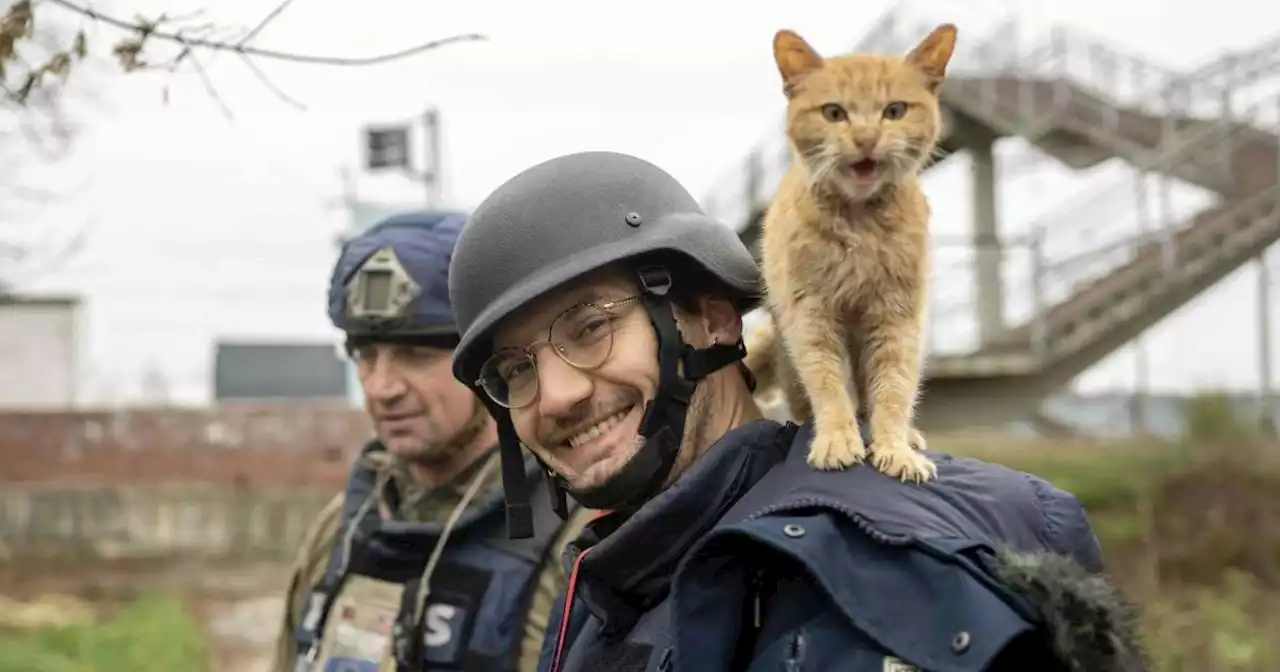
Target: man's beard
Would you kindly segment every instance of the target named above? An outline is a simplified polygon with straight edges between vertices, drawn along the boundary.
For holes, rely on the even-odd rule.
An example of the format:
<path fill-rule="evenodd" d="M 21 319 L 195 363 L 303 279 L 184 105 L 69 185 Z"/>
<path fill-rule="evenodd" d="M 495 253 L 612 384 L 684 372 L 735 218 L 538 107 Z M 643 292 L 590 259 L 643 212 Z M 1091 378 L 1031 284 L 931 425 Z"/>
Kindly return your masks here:
<path fill-rule="evenodd" d="M 700 381 L 691 396 L 687 410 L 681 445 L 674 463 L 661 489 L 665 489 L 719 438 L 711 435 L 711 400 L 710 387 L 704 381 Z M 643 437 L 637 436 L 637 448 L 627 461 L 619 464 L 614 469 L 610 479 L 619 473 L 645 449 Z M 584 490 L 560 478 L 568 494 L 580 493 Z M 604 484 L 595 484 L 587 491 Z"/>
<path fill-rule="evenodd" d="M 419 450 L 403 453 L 400 457 L 404 462 L 429 467 L 447 463 L 472 444 L 484 429 L 488 413 L 483 403 L 476 397 L 472 413 L 464 425 L 457 430 L 452 436 L 440 441 L 425 441 Z"/>
<path fill-rule="evenodd" d="M 668 486 L 698 458 L 710 448 L 718 438 L 712 436 L 711 418 L 712 412 L 710 386 L 704 378 L 697 385 L 691 397 L 687 412 L 680 451 L 666 483 Z"/>

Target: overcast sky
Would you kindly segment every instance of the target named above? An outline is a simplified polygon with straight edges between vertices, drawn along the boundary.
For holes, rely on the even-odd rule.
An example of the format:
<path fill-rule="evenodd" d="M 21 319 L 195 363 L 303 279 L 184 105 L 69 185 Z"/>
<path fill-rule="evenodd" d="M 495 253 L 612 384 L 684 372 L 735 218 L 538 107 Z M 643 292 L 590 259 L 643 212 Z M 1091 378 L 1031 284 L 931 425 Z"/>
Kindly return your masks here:
<path fill-rule="evenodd" d="M 441 109 L 445 135 L 447 199 L 454 207 L 472 207 L 501 182 L 537 161 L 578 150 L 607 149 L 637 154 L 669 170 L 701 198 L 711 192 L 761 139 L 774 134 L 784 105 L 769 45 L 777 28 L 793 28 L 825 54 L 851 49 L 890 4 L 881 0 L 748 3 L 723 0 L 622 2 L 479 0 L 467 2 L 297 0 L 256 42 L 280 50 L 350 56 L 368 55 L 463 31 L 484 33 L 488 41 L 456 45 L 387 66 L 351 70 L 256 60 L 275 86 L 308 107 L 302 112 L 278 98 L 236 57 L 203 60 L 230 120 L 194 73 L 96 76 L 94 104 L 79 110 L 85 129 L 73 155 L 45 178 L 66 192 L 59 204 L 23 214 L 27 229 L 66 230 L 91 221 L 89 244 L 73 263 L 26 286 L 33 291 L 76 291 L 85 297 L 85 400 L 135 397 L 146 371 L 155 370 L 166 381 L 172 401 L 198 404 L 210 398 L 213 339 L 337 340 L 325 314 L 324 293 L 337 232 L 346 224 L 340 170 L 360 162 L 360 125 L 417 118 L 428 105 Z M 1160 69 L 1193 68 L 1227 49 L 1252 47 L 1280 25 L 1280 10 L 1259 2 L 1172 3 L 1160 0 L 910 2 L 921 35 L 940 20 L 958 23 L 962 53 L 1013 14 L 1021 18 L 1015 51 L 1033 48 L 1055 24 L 1085 31 Z M 1146 339 L 1153 388 L 1184 390 L 1200 386 L 1250 387 L 1258 384 L 1255 271 L 1247 267 L 1154 330 Z M 1002 144 L 1001 229 L 1011 235 L 1049 216 L 1063 246 L 1080 230 L 1105 240 L 1099 210 L 1075 210 L 1109 198 L 1108 228 L 1132 226 L 1132 191 L 1125 168 L 1110 167 L 1076 176 L 1013 141 Z M 94 1 L 95 9 L 124 16 L 186 13 L 204 7 L 203 21 L 251 26 L 272 6 L 264 0 Z M 925 178 L 939 237 L 963 235 L 969 228 L 969 160 L 959 155 Z M 953 271 L 954 251 L 938 249 L 942 295 L 934 328 L 949 347 L 962 347 L 972 327 L 963 308 L 968 276 Z M 1123 350 L 1078 380 L 1081 390 L 1130 388 L 1133 357 Z M 423 190 L 398 178 L 358 178 L 362 197 L 417 203 Z M 1026 304 L 1026 276 L 1011 262 L 1010 303 Z M 120 33 L 102 26 L 90 31 L 90 42 L 103 52 Z M 1206 197 L 1183 187 L 1178 208 L 1191 208 Z M 77 22 L 62 9 L 45 5 L 42 17 Z M 955 69 L 974 58 L 958 55 Z"/>

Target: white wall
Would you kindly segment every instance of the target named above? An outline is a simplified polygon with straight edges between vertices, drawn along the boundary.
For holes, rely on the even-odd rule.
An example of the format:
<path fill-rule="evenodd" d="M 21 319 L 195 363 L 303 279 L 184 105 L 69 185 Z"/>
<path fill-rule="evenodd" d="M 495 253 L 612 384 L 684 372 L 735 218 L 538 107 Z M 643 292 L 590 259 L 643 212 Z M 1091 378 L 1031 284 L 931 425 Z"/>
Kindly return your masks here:
<path fill-rule="evenodd" d="M 77 318 L 81 307 L 75 299 L 0 298 L 0 408 L 46 409 L 71 407 L 76 400 L 77 366 Z"/>

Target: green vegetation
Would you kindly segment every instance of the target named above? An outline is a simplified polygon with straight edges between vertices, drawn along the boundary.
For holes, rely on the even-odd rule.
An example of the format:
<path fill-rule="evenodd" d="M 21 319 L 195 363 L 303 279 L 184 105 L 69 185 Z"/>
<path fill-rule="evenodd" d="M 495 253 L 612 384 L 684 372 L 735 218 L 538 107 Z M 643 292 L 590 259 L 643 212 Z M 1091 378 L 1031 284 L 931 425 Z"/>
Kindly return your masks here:
<path fill-rule="evenodd" d="M 1143 606 L 1150 649 L 1157 669 L 1163 672 L 1274 672 L 1280 665 L 1280 597 L 1280 442 L 1263 435 L 1257 417 L 1239 417 L 1224 394 L 1207 394 L 1189 401 L 1183 411 L 1184 436 L 1178 441 L 1030 442 L 994 437 L 940 437 L 931 443 L 954 453 L 971 455 L 1040 475 L 1077 495 L 1088 510 L 1107 558 L 1109 571 L 1129 596 Z"/>
<path fill-rule="evenodd" d="M 99 623 L 33 630 L 0 632 L 0 670 L 16 672 L 114 672 L 126 670 L 133 672 L 202 672 L 207 670 L 205 647 L 199 626 L 177 599 L 158 596 L 146 596 L 124 605 L 108 618 Z"/>

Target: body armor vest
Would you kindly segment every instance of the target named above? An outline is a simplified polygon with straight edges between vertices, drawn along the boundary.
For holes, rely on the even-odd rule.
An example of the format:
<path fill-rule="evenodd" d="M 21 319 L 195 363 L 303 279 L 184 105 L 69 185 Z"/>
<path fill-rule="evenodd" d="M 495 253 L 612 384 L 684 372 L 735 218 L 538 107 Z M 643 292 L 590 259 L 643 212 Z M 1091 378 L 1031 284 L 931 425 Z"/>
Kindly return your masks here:
<path fill-rule="evenodd" d="M 424 567 L 444 525 L 382 520 L 376 510 L 345 518 L 322 580 L 314 589 L 295 635 L 299 650 L 297 672 L 377 672 L 391 642 L 401 672 L 420 670 L 465 670 L 469 672 L 505 672 L 517 669 L 526 611 L 549 550 L 563 522 L 553 509 L 543 479 L 538 479 L 540 493 L 532 499 L 538 534 L 528 539 L 508 540 L 501 492 L 470 507 L 457 522 L 430 580 L 430 592 L 418 636 L 414 637 L 413 614 Z M 348 494 L 371 492 L 367 484 L 350 484 Z"/>

